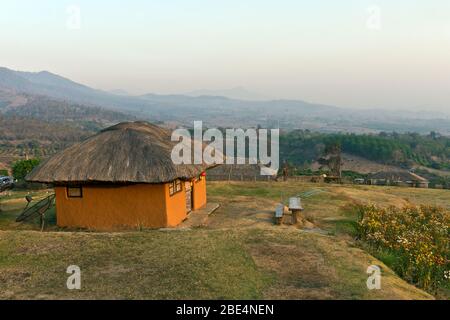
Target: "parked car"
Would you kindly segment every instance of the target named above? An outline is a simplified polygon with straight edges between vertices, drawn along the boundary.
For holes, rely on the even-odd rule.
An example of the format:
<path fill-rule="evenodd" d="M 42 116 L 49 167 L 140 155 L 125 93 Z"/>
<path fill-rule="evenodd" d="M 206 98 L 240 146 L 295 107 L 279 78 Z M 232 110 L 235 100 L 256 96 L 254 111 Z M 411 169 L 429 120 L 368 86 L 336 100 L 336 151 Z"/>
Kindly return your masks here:
<path fill-rule="evenodd" d="M 4 176 L 0 176 L 0 192 L 4 191 L 5 190 L 10 189 L 14 187 L 14 180 L 12 177 Z"/>

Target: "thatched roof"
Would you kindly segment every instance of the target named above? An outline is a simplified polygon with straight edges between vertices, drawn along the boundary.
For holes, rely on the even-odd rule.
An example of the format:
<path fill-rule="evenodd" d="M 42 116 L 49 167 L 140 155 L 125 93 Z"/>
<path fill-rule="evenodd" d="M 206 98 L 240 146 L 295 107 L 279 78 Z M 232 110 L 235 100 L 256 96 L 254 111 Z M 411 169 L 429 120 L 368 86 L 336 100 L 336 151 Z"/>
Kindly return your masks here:
<path fill-rule="evenodd" d="M 171 141 L 169 131 L 155 125 L 145 122 L 124 122 L 105 129 L 97 134 L 78 144 L 74 145 L 52 157 L 36 168 L 26 177 L 26 181 L 35 182 L 60 184 L 69 183 L 85 183 L 89 182 L 114 183 L 157 183 L 168 182 L 178 178 L 188 179 L 198 175 L 208 167 L 204 165 L 174 165 L 171 159 L 171 151 L 176 142 Z"/>

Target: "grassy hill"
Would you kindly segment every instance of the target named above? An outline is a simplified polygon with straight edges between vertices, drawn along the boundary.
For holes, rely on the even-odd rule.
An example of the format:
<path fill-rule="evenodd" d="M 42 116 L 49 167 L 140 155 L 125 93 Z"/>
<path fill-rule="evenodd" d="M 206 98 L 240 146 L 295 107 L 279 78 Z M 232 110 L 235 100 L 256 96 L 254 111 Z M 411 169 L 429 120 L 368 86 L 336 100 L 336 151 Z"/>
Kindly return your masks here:
<path fill-rule="evenodd" d="M 415 133 L 408 133 L 400 134 L 395 132 L 391 133 L 382 132 L 378 134 L 362 135 L 340 133 L 326 134 L 302 130 L 295 130 L 281 136 L 280 141 L 280 157 L 298 165 L 309 164 L 323 154 L 326 145 L 337 144 L 341 146 L 343 152 L 349 154 L 362 157 L 383 164 L 409 168 L 416 166 L 423 166 L 440 170 L 446 170 L 450 171 L 450 138 L 433 132 L 427 135 L 422 135 Z"/>
<path fill-rule="evenodd" d="M 5 116 L 14 117 L 20 117 L 45 121 L 51 123 L 64 123 L 84 129 L 96 129 L 111 125 L 121 121 L 131 120 L 136 119 L 131 115 L 103 108 L 72 103 L 62 100 L 57 100 L 42 96 L 24 95 L 26 102 L 20 105 L 16 105 L 12 107 L 4 107 L 2 111 Z"/>
<path fill-rule="evenodd" d="M 78 128 L 68 123 L 50 123 L 40 120 L 15 116 L 11 117 L 0 115 L 0 163 L 2 167 L 9 168 L 12 162 L 19 159 L 23 159 L 27 156 L 44 158 L 92 135 L 95 131 Z"/>
<path fill-rule="evenodd" d="M 343 152 L 343 164 L 342 169 L 355 173 L 364 174 L 374 172 L 390 170 L 415 170 L 417 174 L 421 175 L 429 180 L 431 188 L 438 185 L 450 188 L 450 137 L 442 136 L 435 132 L 431 132 L 427 135 L 422 135 L 415 133 L 406 133 L 402 134 L 394 132 L 390 133 L 382 132 L 378 134 L 365 134 L 361 135 L 340 133 L 327 134 L 305 130 L 296 130 L 280 135 L 280 157 L 282 161 L 287 160 L 300 174 L 320 169 L 316 161 L 319 157 L 324 155 L 326 146 L 336 144 L 340 145 Z"/>
<path fill-rule="evenodd" d="M 53 225 L 49 225 L 46 232 L 38 232 L 37 222 L 18 225 L 12 221 L 24 205 L 24 193 L 14 192 L 9 195 L 0 195 L 0 273 L 0 298 L 48 299 L 53 298 L 83 298 L 176 299 L 180 298 L 197 299 L 261 299 L 429 299 L 434 297 L 400 279 L 389 267 L 368 253 L 355 242 L 350 232 L 355 218 L 348 209 L 350 204 L 366 202 L 401 205 L 409 202 L 440 205 L 450 209 L 450 192 L 443 190 L 430 190 L 366 186 L 338 186 L 291 182 L 253 182 L 231 183 L 215 182 L 208 185 L 208 201 L 221 203 L 221 207 L 209 218 L 206 226 L 186 229 L 150 230 L 111 233 L 77 232 L 62 230 Z M 281 226 L 273 225 L 272 218 L 276 202 L 310 189 L 321 189 L 320 193 L 304 200 L 305 214 L 311 223 L 299 228 L 288 223 Z M 67 277 L 66 268 L 72 264 L 80 265 L 82 272 L 82 290 L 66 290 L 65 285 Z M 367 267 L 373 263 L 382 267 L 382 290 L 366 289 Z M 438 292 L 437 298 L 449 297 L 448 292 Z"/>
<path fill-rule="evenodd" d="M 72 103 L 62 100 L 51 99 L 44 96 L 19 93 L 12 93 L 8 91 L 0 90 L 0 168 L 9 168 L 12 162 L 18 159 L 22 159 L 26 156 L 44 158 L 61 150 L 92 135 L 99 130 L 122 121 L 135 120 L 134 116 L 103 108 Z"/>

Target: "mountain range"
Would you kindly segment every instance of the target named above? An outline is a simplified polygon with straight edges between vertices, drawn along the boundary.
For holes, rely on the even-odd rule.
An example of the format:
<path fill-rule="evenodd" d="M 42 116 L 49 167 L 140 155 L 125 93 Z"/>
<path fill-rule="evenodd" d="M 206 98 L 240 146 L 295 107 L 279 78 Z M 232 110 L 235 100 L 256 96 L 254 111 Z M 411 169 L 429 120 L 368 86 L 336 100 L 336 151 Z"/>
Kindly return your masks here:
<path fill-rule="evenodd" d="M 242 100 L 257 101 L 264 101 L 271 100 L 269 97 L 258 93 L 247 90 L 245 87 L 240 86 L 231 88 L 227 89 L 215 90 L 202 89 L 188 92 L 183 95 L 198 97 L 199 96 L 219 96 L 226 97 L 232 99 Z"/>
<path fill-rule="evenodd" d="M 89 113 L 87 108 L 94 108 L 98 111 L 109 113 L 107 121 L 138 118 L 143 120 L 158 121 L 179 125 L 192 126 L 194 120 L 202 120 L 207 127 L 253 127 L 259 125 L 266 127 L 279 127 L 285 129 L 307 129 L 325 132 L 363 132 L 396 131 L 401 132 L 412 131 L 422 133 L 437 131 L 445 135 L 450 135 L 450 119 L 448 115 L 424 112 L 420 113 L 399 111 L 355 110 L 305 102 L 300 100 L 264 100 L 264 97 L 258 97 L 240 87 L 222 91 L 203 90 L 184 94 L 161 95 L 151 93 L 137 96 L 128 94 L 122 90 L 106 91 L 95 89 L 47 71 L 35 72 L 14 71 L 0 66 L 0 113 L 13 113 L 27 105 L 27 115 L 36 114 L 30 111 L 30 101 L 39 101 L 41 113 L 47 102 L 56 113 L 58 104 L 64 104 L 66 109 L 74 108 Z M 234 96 L 241 99 L 226 97 L 222 95 Z"/>

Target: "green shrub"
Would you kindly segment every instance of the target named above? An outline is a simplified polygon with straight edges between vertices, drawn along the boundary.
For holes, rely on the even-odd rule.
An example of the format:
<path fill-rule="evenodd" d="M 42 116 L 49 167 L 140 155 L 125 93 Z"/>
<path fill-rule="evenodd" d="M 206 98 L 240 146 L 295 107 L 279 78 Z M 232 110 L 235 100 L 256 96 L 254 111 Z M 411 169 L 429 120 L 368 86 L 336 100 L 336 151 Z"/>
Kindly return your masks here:
<path fill-rule="evenodd" d="M 27 160 L 21 160 L 17 161 L 13 164 L 12 169 L 13 177 L 16 179 L 20 180 L 24 180 L 26 175 L 32 171 L 40 162 L 40 159 L 29 159 Z"/>
<path fill-rule="evenodd" d="M 449 211 L 433 206 L 414 206 L 410 205 L 400 208 L 393 206 L 382 208 L 372 205 L 359 205 L 358 210 L 358 221 L 357 230 L 359 238 L 369 244 L 375 253 L 385 257 L 385 260 L 400 276 L 426 290 L 434 290 L 444 285 L 449 281 L 448 277 L 450 268 L 450 242 L 449 238 L 450 226 Z"/>

